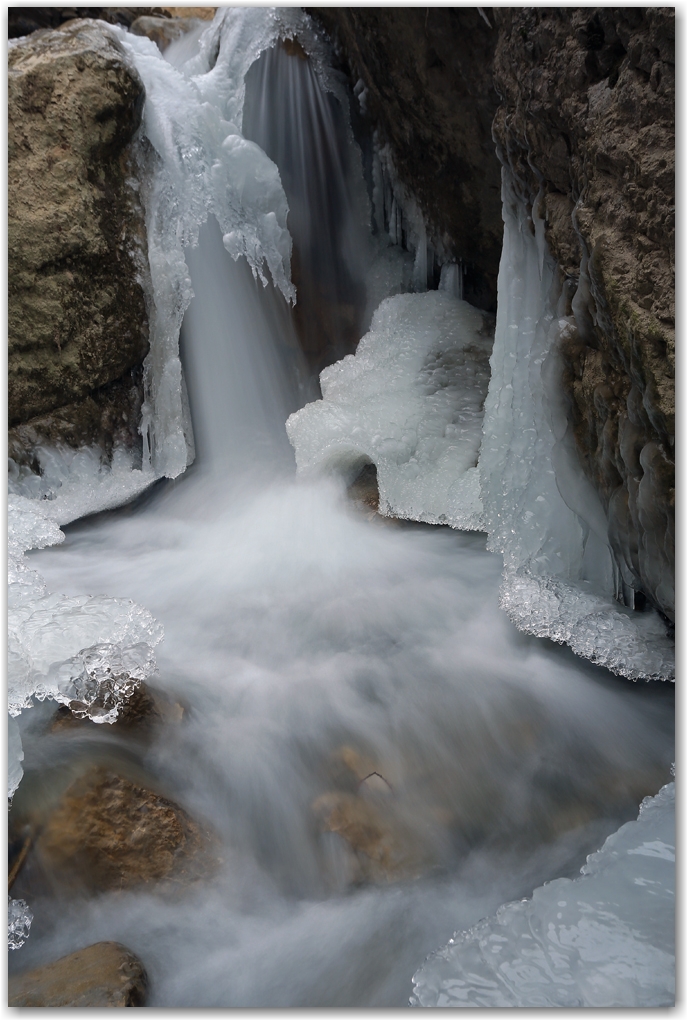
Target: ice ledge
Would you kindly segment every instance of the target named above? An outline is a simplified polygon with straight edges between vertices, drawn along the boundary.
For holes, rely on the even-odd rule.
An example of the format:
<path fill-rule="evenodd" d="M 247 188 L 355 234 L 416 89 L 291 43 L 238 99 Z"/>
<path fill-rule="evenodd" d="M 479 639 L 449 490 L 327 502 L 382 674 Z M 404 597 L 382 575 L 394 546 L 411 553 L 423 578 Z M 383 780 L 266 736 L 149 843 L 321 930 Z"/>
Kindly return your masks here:
<path fill-rule="evenodd" d="M 470 930 L 455 935 L 448 945 L 429 959 L 413 978 L 414 992 L 409 1003 L 414 1006 L 475 1007 L 663 1007 L 675 1005 L 675 900 L 674 893 L 675 791 L 673 782 L 642 803 L 637 821 L 627 823 L 607 839 L 600 850 L 588 858 L 578 879 L 558 879 L 535 890 L 531 899 L 504 905 L 494 917 L 480 922 Z"/>

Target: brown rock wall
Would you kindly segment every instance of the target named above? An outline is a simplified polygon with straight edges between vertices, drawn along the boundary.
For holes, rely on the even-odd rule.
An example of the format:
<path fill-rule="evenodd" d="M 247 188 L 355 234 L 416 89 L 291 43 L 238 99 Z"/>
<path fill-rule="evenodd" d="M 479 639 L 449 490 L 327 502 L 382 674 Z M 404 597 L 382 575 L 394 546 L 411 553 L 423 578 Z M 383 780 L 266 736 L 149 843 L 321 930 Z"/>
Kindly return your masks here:
<path fill-rule="evenodd" d="M 542 188 L 548 244 L 563 273 L 579 285 L 573 305 L 580 332 L 564 349 L 571 417 L 580 460 L 600 494 L 608 514 L 610 539 L 626 585 L 641 591 L 671 619 L 674 611 L 674 361 L 675 357 L 674 286 L 675 137 L 674 132 L 674 10 L 670 8 L 502 8 L 495 12 L 500 34 L 494 61 L 495 84 L 503 99 L 494 122 L 494 136 L 530 203 Z"/>

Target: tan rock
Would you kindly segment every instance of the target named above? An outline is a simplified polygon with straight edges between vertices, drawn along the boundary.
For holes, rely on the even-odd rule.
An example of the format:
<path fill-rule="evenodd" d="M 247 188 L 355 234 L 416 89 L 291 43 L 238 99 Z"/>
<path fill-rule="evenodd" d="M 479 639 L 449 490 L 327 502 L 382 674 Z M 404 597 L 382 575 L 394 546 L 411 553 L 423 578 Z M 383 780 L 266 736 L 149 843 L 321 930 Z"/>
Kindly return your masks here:
<path fill-rule="evenodd" d="M 405 827 L 387 806 L 350 793 L 332 792 L 320 796 L 313 804 L 313 811 L 320 823 L 323 832 L 337 833 L 345 842 L 354 856 L 354 866 L 351 870 L 354 883 L 366 882 L 387 883 L 418 877 L 428 865 L 427 856 L 413 832 Z"/>
<path fill-rule="evenodd" d="M 11 976 L 8 981 L 8 1006 L 15 1007 L 133 1007 L 146 1005 L 147 977 L 141 961 L 125 947 L 115 942 L 100 942 L 62 958 L 52 963 L 17 976 Z"/>
<path fill-rule="evenodd" d="M 96 767 L 76 780 L 67 790 L 37 839 L 35 853 L 38 864 L 46 877 L 64 891 L 83 889 L 92 892 L 150 886 L 163 882 L 166 888 L 182 886 L 202 878 L 218 863 L 212 852 L 216 845 L 213 835 L 190 818 L 184 810 L 166 798 L 127 779 L 104 767 Z"/>
<path fill-rule="evenodd" d="M 161 9 L 169 14 L 171 18 L 196 18 L 206 20 L 213 20 L 218 7 L 165 7 Z"/>
<path fill-rule="evenodd" d="M 106 413 L 92 410 L 83 417 L 75 407 L 62 430 L 60 417 L 44 420 L 45 415 L 88 398 L 98 406 L 109 398 L 103 390 L 120 380 L 124 389 L 114 396 L 116 427 L 128 435 L 132 444 L 141 442 L 137 432 L 140 413 L 141 378 L 131 376 L 148 351 L 148 323 L 142 282 L 148 273 L 144 214 L 133 181 L 132 140 L 139 125 L 144 93 L 142 82 L 126 59 L 121 46 L 105 22 L 79 20 L 57 31 L 43 31 L 11 43 L 8 58 L 8 392 L 10 425 L 33 422 L 39 433 L 53 430 L 48 439 L 80 446 L 84 429 L 91 435 L 109 427 Z M 74 436 L 69 431 L 71 416 L 80 420 Z"/>
<path fill-rule="evenodd" d="M 171 43 L 179 39 L 191 30 L 200 26 L 204 26 L 205 22 L 199 17 L 172 17 L 168 18 L 147 16 L 139 18 L 133 22 L 130 31 L 134 34 L 149 37 L 163 53 Z"/>

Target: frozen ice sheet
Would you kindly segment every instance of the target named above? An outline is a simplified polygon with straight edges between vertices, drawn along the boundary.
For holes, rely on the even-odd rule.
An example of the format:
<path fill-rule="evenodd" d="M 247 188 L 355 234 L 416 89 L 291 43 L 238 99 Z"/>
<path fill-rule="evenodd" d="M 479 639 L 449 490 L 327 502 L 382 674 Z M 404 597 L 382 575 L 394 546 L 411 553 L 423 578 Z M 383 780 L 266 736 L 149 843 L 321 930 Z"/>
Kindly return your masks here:
<path fill-rule="evenodd" d="M 495 916 L 456 936 L 415 974 L 412 1006 L 474 1007 L 666 1007 L 675 1002 L 675 794 L 674 783 L 664 786 L 657 796 L 644 800 L 637 820 L 621 826 L 585 864 L 578 879 L 557 879 L 534 891 L 533 898 L 502 906 Z"/>

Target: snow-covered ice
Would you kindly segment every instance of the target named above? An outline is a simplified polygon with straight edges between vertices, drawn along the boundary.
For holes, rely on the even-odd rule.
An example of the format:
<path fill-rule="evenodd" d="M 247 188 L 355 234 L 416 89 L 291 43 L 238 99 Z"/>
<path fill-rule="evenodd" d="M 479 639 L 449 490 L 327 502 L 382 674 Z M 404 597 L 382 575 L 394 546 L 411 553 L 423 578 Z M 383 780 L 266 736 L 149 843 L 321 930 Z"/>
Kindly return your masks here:
<path fill-rule="evenodd" d="M 374 314 L 370 331 L 361 339 L 356 353 L 322 371 L 320 379 L 324 399 L 307 405 L 288 419 L 287 432 L 295 449 L 298 472 L 304 475 L 335 470 L 352 480 L 366 462 L 376 464 L 382 514 L 473 530 L 481 528 L 481 504 L 477 464 L 481 439 L 482 407 L 488 382 L 488 359 L 492 343 L 487 315 L 446 292 L 398 295 L 385 299 Z"/>

